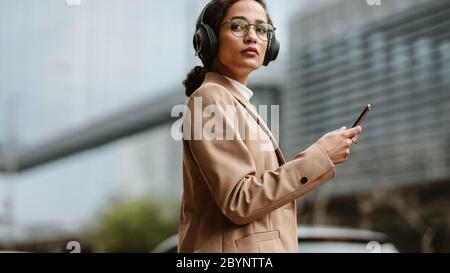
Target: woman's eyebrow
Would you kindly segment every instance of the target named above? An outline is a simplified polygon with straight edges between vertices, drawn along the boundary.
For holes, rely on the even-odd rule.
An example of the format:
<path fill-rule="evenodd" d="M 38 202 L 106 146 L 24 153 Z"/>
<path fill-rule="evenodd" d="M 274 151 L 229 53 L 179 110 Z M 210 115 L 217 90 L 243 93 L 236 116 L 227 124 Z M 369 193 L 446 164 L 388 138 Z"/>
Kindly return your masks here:
<path fill-rule="evenodd" d="M 231 20 L 236 19 L 243 19 L 247 21 L 250 21 L 244 16 L 235 16 L 231 18 Z M 266 23 L 266 21 L 259 19 L 255 21 L 257 22 L 255 23 Z"/>

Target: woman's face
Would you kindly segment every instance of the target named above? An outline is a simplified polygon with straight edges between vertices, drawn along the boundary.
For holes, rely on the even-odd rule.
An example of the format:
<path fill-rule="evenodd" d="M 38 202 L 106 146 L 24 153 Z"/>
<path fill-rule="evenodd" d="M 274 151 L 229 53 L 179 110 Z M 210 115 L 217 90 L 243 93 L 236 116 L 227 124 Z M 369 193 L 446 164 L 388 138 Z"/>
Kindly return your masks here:
<path fill-rule="evenodd" d="M 258 69 L 263 63 L 268 43 L 267 41 L 264 41 L 257 36 L 255 26 L 251 26 L 247 34 L 242 37 L 237 37 L 231 30 L 231 24 L 222 24 L 226 21 L 237 17 L 245 19 L 249 24 L 256 24 L 262 22 L 266 23 L 268 22 L 266 13 L 264 9 L 259 3 L 254 0 L 240 0 L 232 5 L 228 10 L 223 20 L 219 30 L 219 44 L 217 60 L 224 69 L 231 74 L 236 75 L 247 75 L 252 71 Z M 246 50 L 250 48 L 256 49 L 257 53 L 252 53 Z"/>

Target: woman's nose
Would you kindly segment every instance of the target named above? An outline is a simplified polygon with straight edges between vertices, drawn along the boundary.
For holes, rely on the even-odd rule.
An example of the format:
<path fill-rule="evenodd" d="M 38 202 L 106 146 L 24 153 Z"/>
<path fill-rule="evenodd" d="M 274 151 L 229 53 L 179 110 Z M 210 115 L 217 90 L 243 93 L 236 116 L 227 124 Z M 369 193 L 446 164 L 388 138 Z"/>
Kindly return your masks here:
<path fill-rule="evenodd" d="M 256 28 L 255 28 L 252 26 L 251 25 L 245 37 L 246 44 L 247 43 L 256 43 L 257 39 Z"/>

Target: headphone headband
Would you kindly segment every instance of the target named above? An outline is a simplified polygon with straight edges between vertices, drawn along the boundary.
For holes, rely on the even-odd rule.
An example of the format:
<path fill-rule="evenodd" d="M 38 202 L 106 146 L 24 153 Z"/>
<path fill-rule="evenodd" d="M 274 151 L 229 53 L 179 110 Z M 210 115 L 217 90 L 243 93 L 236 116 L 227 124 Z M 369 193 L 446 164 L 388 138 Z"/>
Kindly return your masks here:
<path fill-rule="evenodd" d="M 204 15 L 211 4 L 211 2 L 209 2 L 203 9 L 199 16 L 197 23 L 197 26 L 200 22 L 200 24 L 204 24 Z"/>

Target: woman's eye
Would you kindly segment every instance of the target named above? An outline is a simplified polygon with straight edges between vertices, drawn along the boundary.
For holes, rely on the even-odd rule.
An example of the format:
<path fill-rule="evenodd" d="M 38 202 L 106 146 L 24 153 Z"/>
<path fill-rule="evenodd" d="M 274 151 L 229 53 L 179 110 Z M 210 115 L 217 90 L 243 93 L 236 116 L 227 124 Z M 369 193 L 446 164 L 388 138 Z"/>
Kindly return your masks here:
<path fill-rule="evenodd" d="M 232 24 L 232 30 L 239 30 L 237 31 L 243 30 L 245 29 L 243 25 L 241 24 Z"/>
<path fill-rule="evenodd" d="M 258 26 L 257 28 L 257 32 L 260 33 L 267 33 L 268 30 L 267 29 L 265 26 Z"/>

